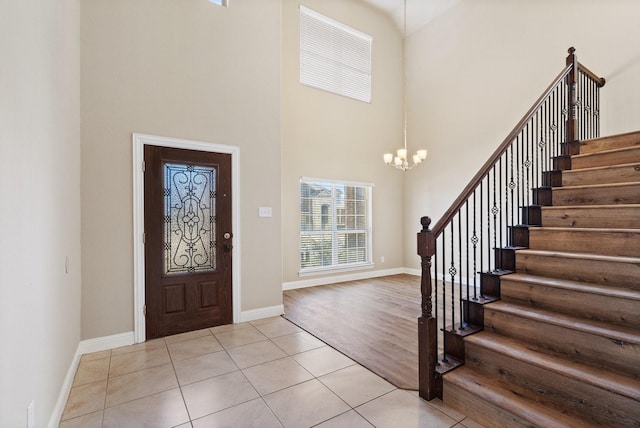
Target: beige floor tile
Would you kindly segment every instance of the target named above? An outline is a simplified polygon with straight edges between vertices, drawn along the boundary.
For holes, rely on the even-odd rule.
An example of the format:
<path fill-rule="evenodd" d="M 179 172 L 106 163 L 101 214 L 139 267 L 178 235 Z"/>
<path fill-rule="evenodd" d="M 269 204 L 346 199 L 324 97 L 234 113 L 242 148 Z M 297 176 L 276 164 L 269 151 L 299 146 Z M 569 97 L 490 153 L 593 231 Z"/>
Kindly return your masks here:
<path fill-rule="evenodd" d="M 97 359 L 107 358 L 111 356 L 111 350 L 109 349 L 110 350 L 101 351 L 82 355 L 81 360 L 82 361 L 96 360 Z"/>
<path fill-rule="evenodd" d="M 286 353 L 270 341 L 267 340 L 229 349 L 227 351 L 236 364 L 242 369 L 266 362 L 281 358 L 286 357 Z"/>
<path fill-rule="evenodd" d="M 85 415 L 75 418 L 64 421 L 60 423 L 59 428 L 101 428 L 103 419 L 103 411 L 101 410 L 96 412 Z"/>
<path fill-rule="evenodd" d="M 271 340 L 289 355 L 292 355 L 325 346 L 326 344 L 312 335 L 304 331 L 274 338 Z"/>
<path fill-rule="evenodd" d="M 469 418 L 464 418 L 459 424 L 460 427 L 465 428 L 483 428 L 485 427 L 481 424 Z"/>
<path fill-rule="evenodd" d="M 106 408 L 110 407 L 150 395 L 176 388 L 178 384 L 172 364 L 166 364 L 161 366 L 139 371 L 125 375 L 111 378 L 109 380 L 107 391 Z"/>
<path fill-rule="evenodd" d="M 268 340 L 259 330 L 252 326 L 248 327 L 215 334 L 215 336 L 222 345 L 227 349 L 261 341 Z"/>
<path fill-rule="evenodd" d="M 272 321 L 267 323 L 261 324 L 255 326 L 261 333 L 270 338 L 272 338 L 286 335 L 300 332 L 303 330 L 298 327 L 292 323 L 283 318 L 279 317 Z"/>
<path fill-rule="evenodd" d="M 197 338 L 202 337 L 209 336 L 212 334 L 209 329 L 200 329 L 202 330 L 197 330 L 179 334 L 168 336 L 167 335 L 164 339 L 167 344 L 175 343 L 183 341 Z"/>
<path fill-rule="evenodd" d="M 355 364 L 355 362 L 329 346 L 325 346 L 320 348 L 315 349 L 291 356 L 306 369 L 315 376 L 318 377 L 329 373 Z"/>
<path fill-rule="evenodd" d="M 163 427 L 170 428 L 180 424 L 189 422 L 189 416 L 186 410 L 180 389 L 174 389 L 149 396 L 109 408 L 105 410 L 103 426 L 106 428 L 112 427 L 116 428 L 125 427 Z"/>
<path fill-rule="evenodd" d="M 396 389 L 396 387 L 372 372 L 359 365 L 353 365 L 326 375 L 319 378 L 319 380 L 351 406 L 356 407 Z"/>
<path fill-rule="evenodd" d="M 120 376 L 126 374 L 146 369 L 163 365 L 171 362 L 166 346 L 154 347 L 112 356 L 109 374 L 110 377 Z"/>
<path fill-rule="evenodd" d="M 261 319 L 250 321 L 251 324 L 255 326 L 261 325 L 263 324 L 270 323 L 283 318 L 282 316 L 275 316 L 273 317 L 263 318 Z"/>
<path fill-rule="evenodd" d="M 351 410 L 316 426 L 316 428 L 373 428 L 373 426 L 365 419 L 356 412 Z"/>
<path fill-rule="evenodd" d="M 191 422 L 189 422 L 175 427 L 173 428 L 193 428 L 193 424 L 192 426 Z"/>
<path fill-rule="evenodd" d="M 223 348 L 211 333 L 208 335 L 189 340 L 172 343 L 167 345 L 172 359 L 174 362 L 185 359 L 192 358 L 203 355 L 223 350 Z"/>
<path fill-rule="evenodd" d="M 81 359 L 80 363 L 76 372 L 74 379 L 73 386 L 81 385 L 107 379 L 109 373 L 110 357 L 98 359 Z"/>
<path fill-rule="evenodd" d="M 337 396 L 317 380 L 314 379 L 265 396 L 265 401 L 286 428 L 309 427 L 330 419 L 342 413 L 346 412 L 351 409 Z"/>
<path fill-rule="evenodd" d="M 144 350 L 150 350 L 156 348 L 166 348 L 166 344 L 163 338 L 150 340 L 142 343 L 116 348 L 111 351 L 111 355 L 112 357 L 116 355 Z"/>
<path fill-rule="evenodd" d="M 219 428 L 228 427 L 257 428 L 282 428 L 282 425 L 261 398 L 258 398 L 247 402 L 193 421 L 193 428 Z"/>
<path fill-rule="evenodd" d="M 406 391 L 402 390 L 395 390 L 383 396 L 368 402 L 354 409 L 359 413 L 377 428 L 418 427 L 426 426 L 437 428 L 448 428 L 453 426 L 458 422 L 443 413 L 428 405 L 425 401 Z"/>
<path fill-rule="evenodd" d="M 200 418 L 207 415 L 242 403 L 259 397 L 259 395 L 240 371 L 234 372 L 184 386 L 182 390 L 187 407 L 192 420 Z"/>
<path fill-rule="evenodd" d="M 242 323 L 230 324 L 222 325 L 210 328 L 211 333 L 215 334 L 224 333 L 244 328 L 251 327 L 253 326 L 250 322 L 244 322 Z"/>
<path fill-rule="evenodd" d="M 459 422 L 466 418 L 466 415 L 463 414 L 448 406 L 442 402 L 442 400 L 436 398 L 430 401 L 426 401 L 427 404 L 431 406 L 444 413 L 453 419 Z M 419 396 L 416 390 L 416 395 Z"/>
<path fill-rule="evenodd" d="M 60 420 L 65 420 L 74 418 L 104 409 L 105 397 L 108 382 L 104 380 L 83 385 L 72 387 L 69 396 L 65 409 Z"/>
<path fill-rule="evenodd" d="M 237 366 L 225 351 L 218 352 L 207 354 L 194 358 L 182 360 L 174 362 L 174 366 L 180 385 L 185 385 L 224 374 L 238 370 Z"/>
<path fill-rule="evenodd" d="M 261 395 L 265 395 L 294 385 L 311 379 L 314 377 L 290 357 L 284 358 L 257 365 L 243 370 L 244 374 Z"/>

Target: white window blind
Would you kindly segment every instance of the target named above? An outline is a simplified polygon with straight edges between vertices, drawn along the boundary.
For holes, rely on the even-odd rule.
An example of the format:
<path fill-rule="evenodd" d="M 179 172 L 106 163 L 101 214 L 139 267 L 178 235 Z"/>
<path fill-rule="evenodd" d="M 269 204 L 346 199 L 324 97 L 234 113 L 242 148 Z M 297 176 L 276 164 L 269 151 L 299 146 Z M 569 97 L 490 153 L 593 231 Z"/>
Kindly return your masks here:
<path fill-rule="evenodd" d="M 305 7 L 300 5 L 300 83 L 369 103 L 371 99 L 371 57 L 372 37 L 329 18 Z"/>
<path fill-rule="evenodd" d="M 371 264 L 371 201 L 372 185 L 359 183 L 346 183 L 327 180 L 302 178 L 300 182 L 300 273 L 365 266 Z"/>

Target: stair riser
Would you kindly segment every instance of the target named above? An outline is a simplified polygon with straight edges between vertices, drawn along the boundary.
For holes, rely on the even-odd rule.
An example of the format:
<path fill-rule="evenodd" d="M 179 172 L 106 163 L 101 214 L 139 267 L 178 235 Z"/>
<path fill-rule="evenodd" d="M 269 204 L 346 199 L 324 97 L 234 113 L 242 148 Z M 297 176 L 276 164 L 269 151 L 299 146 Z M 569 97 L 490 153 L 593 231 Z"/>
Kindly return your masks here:
<path fill-rule="evenodd" d="M 596 207 L 574 208 L 555 208 L 549 209 L 542 207 L 542 225 L 548 227 L 568 227 L 591 228 L 636 228 L 640 227 L 640 206 L 633 207 L 620 207 L 602 208 Z"/>
<path fill-rule="evenodd" d="M 532 284 L 515 281 L 511 281 L 504 277 L 501 281 L 501 300 L 505 302 L 512 302 L 534 307 L 553 310 L 561 313 L 583 317 L 592 320 L 610 322 L 632 328 L 640 328 L 640 301 L 596 294 L 586 293 L 580 291 L 557 288 L 540 284 Z M 581 302 L 577 306 L 576 302 Z"/>
<path fill-rule="evenodd" d="M 552 205 L 556 206 L 595 205 L 637 204 L 640 204 L 640 183 L 631 184 L 616 186 L 606 186 L 594 188 L 554 188 L 552 195 Z"/>
<path fill-rule="evenodd" d="M 484 317 L 485 321 L 485 330 L 511 337 L 541 346 L 555 353 L 564 355 L 570 359 L 589 364 L 594 364 L 634 376 L 640 376 L 640 345 L 631 343 L 615 342 L 612 338 L 604 337 L 588 332 L 565 328 L 557 325 L 494 310 L 488 305 L 485 309 Z"/>
<path fill-rule="evenodd" d="M 612 167 L 606 168 L 565 171 L 562 172 L 562 177 L 561 182 L 563 186 L 592 185 L 597 184 L 615 183 L 632 182 L 636 182 L 640 181 L 640 163 L 636 164 L 630 164 L 617 167 Z"/>
<path fill-rule="evenodd" d="M 618 149 L 620 148 L 631 147 L 635 145 L 640 145 L 640 133 L 629 133 L 627 134 L 609 137 L 605 137 L 592 140 L 588 140 L 581 142 L 579 150 L 581 154 L 592 153 L 607 150 Z"/>
<path fill-rule="evenodd" d="M 443 380 L 443 402 L 452 408 L 466 415 L 472 415 L 471 418 L 485 427 L 510 428 L 520 427 L 525 428 L 531 428 L 531 424 L 511 413 L 486 401 L 455 384 L 449 382 L 446 375 Z"/>
<path fill-rule="evenodd" d="M 631 263 L 612 263 L 594 260 L 567 258 L 559 256 L 552 257 L 524 254 L 516 251 L 516 260 L 517 272 L 563 279 L 593 283 L 598 283 L 604 285 L 623 286 L 635 289 L 640 289 L 640 265 Z"/>
<path fill-rule="evenodd" d="M 626 164 L 640 162 L 640 146 L 630 149 L 621 151 L 605 152 L 590 154 L 584 156 L 580 155 L 571 157 L 571 169 L 575 170 L 585 168 Z"/>
<path fill-rule="evenodd" d="M 636 232 L 627 231 L 623 232 L 610 230 L 606 231 L 596 230 L 569 230 L 538 228 L 531 228 L 529 231 L 529 248 L 533 249 L 542 250 L 577 252 L 606 255 L 636 257 L 640 256 L 640 230 Z"/>
<path fill-rule="evenodd" d="M 501 353 L 469 342 L 466 347 L 467 352 L 466 363 L 496 378 L 522 387 L 526 398 L 558 411 L 566 410 L 580 415 L 595 425 L 613 426 L 622 422 L 627 422 L 629 426 L 640 422 L 640 407 L 633 398 L 621 396 L 575 378 L 524 362 Z"/>

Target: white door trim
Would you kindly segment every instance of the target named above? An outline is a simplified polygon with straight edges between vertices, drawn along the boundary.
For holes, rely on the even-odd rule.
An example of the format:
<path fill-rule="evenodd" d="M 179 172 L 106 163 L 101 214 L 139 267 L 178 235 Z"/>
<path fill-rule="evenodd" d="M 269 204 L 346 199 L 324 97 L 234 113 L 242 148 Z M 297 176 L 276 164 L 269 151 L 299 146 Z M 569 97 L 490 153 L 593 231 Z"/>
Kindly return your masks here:
<path fill-rule="evenodd" d="M 145 259 L 143 239 L 144 225 L 144 177 L 143 172 L 144 146 L 149 145 L 185 149 L 208 152 L 214 152 L 231 154 L 232 174 L 232 231 L 234 238 L 234 243 L 232 251 L 232 275 L 233 323 L 240 323 L 241 307 L 240 260 L 240 245 L 241 241 L 240 232 L 239 155 L 240 147 L 188 140 L 133 133 L 133 228 L 134 272 L 134 337 L 136 344 L 146 341 L 146 324 L 143 311 L 145 302 Z"/>

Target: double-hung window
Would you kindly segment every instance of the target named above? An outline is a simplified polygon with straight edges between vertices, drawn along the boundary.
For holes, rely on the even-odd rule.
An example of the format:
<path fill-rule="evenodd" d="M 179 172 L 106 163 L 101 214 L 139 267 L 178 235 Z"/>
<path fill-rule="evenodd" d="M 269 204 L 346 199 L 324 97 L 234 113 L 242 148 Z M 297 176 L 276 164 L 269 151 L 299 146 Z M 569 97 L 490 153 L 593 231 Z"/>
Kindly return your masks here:
<path fill-rule="evenodd" d="M 371 237 L 371 207 L 372 185 L 366 183 L 344 182 L 320 179 L 302 178 L 300 182 L 300 274 L 336 269 L 353 268 L 371 265 L 372 242 Z"/>

